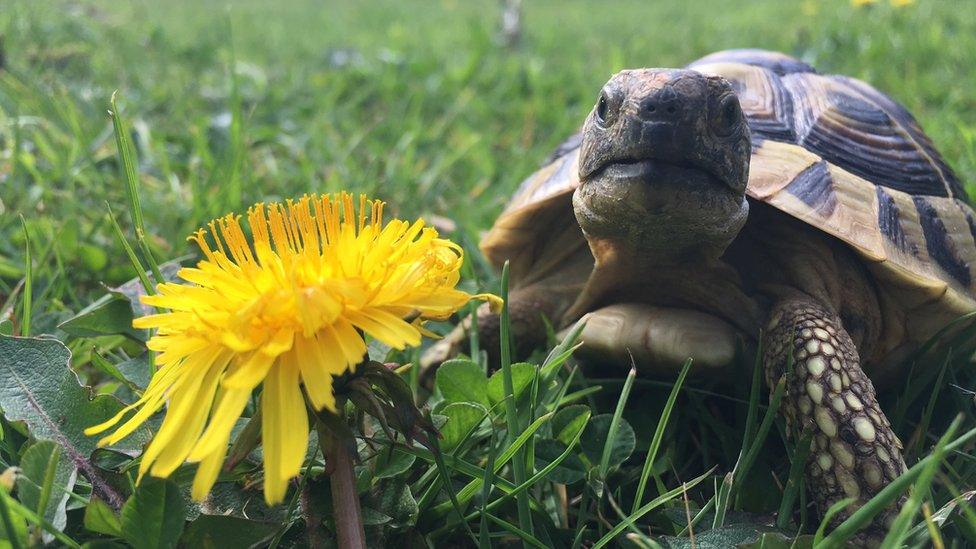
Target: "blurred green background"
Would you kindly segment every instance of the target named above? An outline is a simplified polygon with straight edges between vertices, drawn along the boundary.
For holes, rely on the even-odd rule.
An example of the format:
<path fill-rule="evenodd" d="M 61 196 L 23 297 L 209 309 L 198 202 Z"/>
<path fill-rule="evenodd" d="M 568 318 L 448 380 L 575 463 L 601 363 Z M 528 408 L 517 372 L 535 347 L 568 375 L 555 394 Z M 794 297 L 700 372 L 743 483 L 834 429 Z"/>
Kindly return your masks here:
<path fill-rule="evenodd" d="M 107 109 L 111 93 L 118 89 L 123 115 L 129 120 L 141 165 L 141 194 L 153 243 L 161 260 L 190 251 L 183 237 L 202 222 L 257 201 L 293 196 L 309 191 L 362 190 L 383 198 L 401 215 L 439 215 L 452 219 L 469 248 L 503 206 L 513 189 L 580 123 L 606 79 L 618 69 L 641 66 L 680 66 L 714 50 L 737 47 L 771 48 L 796 55 L 820 69 L 860 77 L 886 91 L 911 109 L 966 183 L 976 182 L 976 11 L 971 3 L 924 0 L 899 8 L 884 1 L 858 7 L 847 1 L 681 2 L 524 0 L 520 44 L 507 48 L 499 39 L 501 4 L 496 1 L 410 1 L 322 2 L 110 1 L 1 0 L 0 19 L 4 64 L 0 77 L 0 295 L 8 296 L 23 274 L 23 233 L 17 213 L 24 216 L 41 263 L 36 274 L 45 290 L 34 305 L 41 310 L 76 309 L 101 282 L 115 283 L 133 276 L 105 214 L 110 204 L 125 228 L 131 227 Z"/>

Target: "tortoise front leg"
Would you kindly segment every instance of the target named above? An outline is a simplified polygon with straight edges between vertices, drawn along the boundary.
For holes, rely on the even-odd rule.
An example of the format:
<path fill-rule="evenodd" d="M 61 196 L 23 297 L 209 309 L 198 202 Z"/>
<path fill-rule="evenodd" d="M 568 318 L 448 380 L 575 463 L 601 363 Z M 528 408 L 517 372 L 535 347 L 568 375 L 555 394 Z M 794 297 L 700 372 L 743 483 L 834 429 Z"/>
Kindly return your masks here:
<path fill-rule="evenodd" d="M 772 311 L 763 343 L 766 380 L 770 389 L 785 375 L 786 385 L 782 407 L 788 426 L 788 435 L 795 443 L 806 428 L 814 434 L 811 450 L 806 466 L 807 492 L 813 494 L 821 517 L 831 505 L 844 498 L 855 498 L 856 503 L 836 515 L 831 524 L 833 528 L 881 490 L 905 470 L 901 444 L 878 405 L 872 383 L 860 367 L 857 350 L 838 317 L 811 298 L 792 298 L 780 302 Z M 880 542 L 903 502 L 902 498 L 878 515 L 858 537 L 861 544 L 874 545 Z"/>
<path fill-rule="evenodd" d="M 695 362 L 692 372 L 705 375 L 716 372 L 732 363 L 737 348 L 737 334 L 733 327 L 726 322 L 712 315 L 687 309 L 655 306 L 637 303 L 622 303 L 608 306 L 587 314 L 581 319 L 586 323 L 581 334 L 582 345 L 576 355 L 604 366 L 611 365 L 626 369 L 634 363 L 643 374 L 672 378 L 686 359 L 693 358 Z"/>

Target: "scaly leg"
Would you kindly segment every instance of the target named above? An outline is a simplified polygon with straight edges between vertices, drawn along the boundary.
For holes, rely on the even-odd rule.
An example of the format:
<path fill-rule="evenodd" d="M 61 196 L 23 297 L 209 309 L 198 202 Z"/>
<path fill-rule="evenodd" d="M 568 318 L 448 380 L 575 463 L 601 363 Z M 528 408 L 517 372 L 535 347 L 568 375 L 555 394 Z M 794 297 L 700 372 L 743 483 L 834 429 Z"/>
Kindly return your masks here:
<path fill-rule="evenodd" d="M 807 491 L 814 496 L 821 517 L 831 505 L 844 498 L 854 498 L 856 503 L 834 516 L 831 526 L 835 526 L 905 471 L 901 444 L 877 402 L 873 385 L 860 366 L 857 350 L 838 317 L 813 299 L 804 297 L 784 300 L 773 309 L 763 341 L 766 382 L 771 389 L 785 375 L 786 386 L 781 408 L 787 420 L 789 437 L 796 442 L 806 428 L 814 434 L 806 468 Z M 879 514 L 857 539 L 860 544 L 873 545 L 879 544 L 903 502 L 903 497 Z M 792 353 L 792 367 L 787 367 Z"/>

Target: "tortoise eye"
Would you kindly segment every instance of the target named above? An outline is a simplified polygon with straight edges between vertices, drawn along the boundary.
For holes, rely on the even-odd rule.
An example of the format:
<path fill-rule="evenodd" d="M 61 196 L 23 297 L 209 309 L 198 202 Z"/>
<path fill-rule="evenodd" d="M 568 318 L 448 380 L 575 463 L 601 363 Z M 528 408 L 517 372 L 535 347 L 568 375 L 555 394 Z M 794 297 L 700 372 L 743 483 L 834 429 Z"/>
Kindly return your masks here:
<path fill-rule="evenodd" d="M 728 135 L 737 127 L 742 117 L 741 108 L 738 100 L 735 95 L 728 95 L 721 102 L 713 123 L 716 131 L 723 135 Z"/>
<path fill-rule="evenodd" d="M 601 93 L 597 104 L 596 111 L 596 115 L 601 123 L 606 123 L 609 108 L 608 101 L 607 97 L 605 93 Z"/>

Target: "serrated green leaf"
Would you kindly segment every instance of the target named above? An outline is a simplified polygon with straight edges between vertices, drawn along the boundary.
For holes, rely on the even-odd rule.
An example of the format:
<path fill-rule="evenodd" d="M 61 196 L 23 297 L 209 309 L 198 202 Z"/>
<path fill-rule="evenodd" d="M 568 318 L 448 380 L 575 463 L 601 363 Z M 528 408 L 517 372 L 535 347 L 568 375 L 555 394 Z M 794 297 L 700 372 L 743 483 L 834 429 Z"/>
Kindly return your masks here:
<path fill-rule="evenodd" d="M 0 406 L 8 421 L 24 421 L 34 438 L 58 441 L 66 459 L 77 465 L 92 482 L 100 497 L 122 499 L 108 487 L 108 483 L 100 480 L 100 473 L 88 461 L 99 439 L 84 434 L 85 428 L 101 423 L 114 416 L 124 406 L 115 398 L 104 394 L 92 399 L 90 390 L 81 386 L 76 375 L 69 367 L 70 353 L 64 345 L 54 339 L 26 338 L 0 336 Z M 113 448 L 135 451 L 148 441 L 148 430 L 144 426 Z"/>
<path fill-rule="evenodd" d="M 126 301 L 110 294 L 105 296 L 88 306 L 71 318 L 60 324 L 59 328 L 71 335 L 78 337 L 96 337 L 106 335 L 125 335 L 141 341 L 146 340 L 146 332 L 132 328 L 133 315 L 131 307 Z"/>
<path fill-rule="evenodd" d="M 531 383 L 535 375 L 536 366 L 525 363 L 517 363 L 511 365 L 513 393 L 516 400 L 524 393 Z M 503 371 L 497 371 L 489 378 L 487 391 L 489 400 L 492 405 L 503 401 L 505 393 L 504 388 Z"/>
<path fill-rule="evenodd" d="M 148 476 L 140 484 L 133 495 L 124 505 L 121 515 L 122 537 L 136 549 L 162 549 L 176 547 L 185 526 L 186 506 L 178 486 L 171 480 L 166 480 Z"/>
<path fill-rule="evenodd" d="M 93 498 L 88 503 L 85 509 L 84 522 L 84 527 L 90 531 L 115 537 L 121 537 L 122 533 L 121 522 L 119 518 L 111 508 L 102 500 Z"/>
<path fill-rule="evenodd" d="M 489 383 L 481 366 L 470 360 L 457 359 L 444 362 L 436 371 L 436 385 L 447 402 L 468 402 L 477 403 L 486 407 L 490 406 L 487 391 Z"/>
<path fill-rule="evenodd" d="M 591 418 L 582 436 L 580 443 L 584 453 L 591 464 L 598 465 L 602 455 L 612 419 L 612 414 L 601 414 Z M 617 432 L 611 447 L 608 465 L 611 468 L 618 466 L 630 456 L 634 449 L 636 442 L 634 431 L 627 421 L 621 418 L 617 428 Z"/>
<path fill-rule="evenodd" d="M 448 452 L 454 449 L 472 429 L 485 419 L 487 412 L 482 405 L 466 402 L 455 402 L 444 407 L 439 413 L 448 418 L 446 422 L 440 429 L 442 437 L 440 444 L 443 451 Z"/>
<path fill-rule="evenodd" d="M 273 536 L 280 526 L 274 523 L 260 522 L 232 516 L 214 515 L 201 515 L 190 524 L 180 540 L 181 545 L 185 547 L 207 549 L 217 549 L 231 547 L 243 549 L 258 546 L 264 546 L 269 539 Z"/>
<path fill-rule="evenodd" d="M 35 511 L 59 530 L 63 530 L 67 524 L 66 506 L 70 492 L 74 486 L 77 476 L 77 467 L 64 457 L 64 452 L 53 442 L 45 440 L 33 443 L 22 456 L 20 464 L 22 474 L 17 481 L 17 493 L 19 501 L 29 509 Z M 44 539 L 48 542 L 52 539 L 48 533 Z M 44 509 L 41 509 L 43 499 Z"/>

